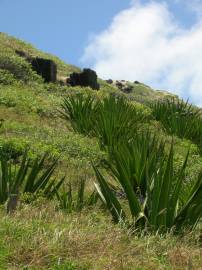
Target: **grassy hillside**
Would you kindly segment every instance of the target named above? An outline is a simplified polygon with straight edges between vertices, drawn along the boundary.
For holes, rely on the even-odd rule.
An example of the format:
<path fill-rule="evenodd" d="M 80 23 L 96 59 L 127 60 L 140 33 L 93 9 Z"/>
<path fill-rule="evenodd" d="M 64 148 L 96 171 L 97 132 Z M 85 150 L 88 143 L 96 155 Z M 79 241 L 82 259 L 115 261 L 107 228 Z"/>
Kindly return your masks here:
<path fill-rule="evenodd" d="M 88 199 L 94 189 L 94 183 L 100 183 L 92 166 L 92 162 L 103 176 L 112 183 L 114 188 L 126 195 L 127 193 L 110 170 L 111 162 L 114 158 L 116 152 L 111 155 L 114 150 L 115 142 L 131 140 L 136 136 L 132 132 L 157 134 L 159 139 L 165 142 L 164 156 L 159 156 L 167 161 L 171 143 L 174 147 L 172 176 L 177 186 L 178 172 L 184 161 L 189 149 L 189 156 L 183 176 L 181 195 L 178 203 L 181 207 L 187 200 L 189 191 L 193 188 L 202 166 L 202 146 L 200 138 L 201 127 L 200 116 L 195 115 L 195 107 L 191 108 L 192 118 L 175 112 L 170 116 L 171 109 L 165 114 L 154 108 L 157 101 L 171 100 L 174 96 L 168 93 L 154 90 L 142 83 L 138 84 L 127 82 L 132 88 L 132 92 L 128 94 L 122 93 L 118 88 L 99 79 L 101 87 L 99 91 L 95 91 L 89 88 L 62 86 L 58 83 L 45 84 L 42 78 L 33 71 L 30 64 L 16 53 L 17 49 L 29 56 L 37 56 L 53 60 L 58 66 L 58 79 L 68 76 L 72 72 L 81 70 L 65 63 L 56 57 L 42 52 L 24 42 L 0 32 L 0 152 L 1 160 L 7 161 L 12 168 L 12 175 L 15 168 L 19 169 L 25 150 L 30 161 L 30 168 L 36 157 L 48 153 L 50 158 L 46 160 L 45 169 L 53 158 L 58 159 L 57 166 L 53 174 L 54 178 L 59 179 L 66 177 L 58 195 L 51 200 L 42 194 L 43 189 L 36 193 L 32 194 L 25 192 L 20 197 L 17 210 L 12 215 L 7 215 L 5 210 L 7 201 L 0 205 L 0 269 L 62 269 L 66 270 L 87 269 L 101 270 L 106 269 L 140 270 L 145 269 L 202 269 L 201 230 L 199 222 L 194 230 L 190 230 L 180 234 L 175 234 L 171 231 L 163 232 L 155 232 L 145 229 L 141 231 L 125 222 L 114 223 L 107 206 L 99 199 L 97 203 L 89 203 Z M 114 107 L 120 118 L 114 120 L 115 126 L 111 125 L 113 118 L 106 116 L 100 107 L 110 94 L 114 97 L 122 97 L 127 103 L 125 108 L 131 112 L 131 120 L 136 119 L 137 125 L 131 122 L 120 108 Z M 71 116 L 67 108 L 67 119 L 61 115 L 63 100 L 72 97 L 76 102 L 80 96 L 84 97 L 84 104 L 90 96 L 93 105 L 82 111 Z M 82 194 L 81 181 L 85 180 L 85 198 L 77 197 L 77 189 Z M 127 207 L 127 200 L 123 197 L 123 208 L 127 215 L 131 212 Z M 157 162 L 153 168 L 159 168 L 158 153 L 156 147 L 152 153 L 156 153 Z M 105 124 L 113 134 L 103 134 Z M 66 194 L 67 202 L 61 195 Z M 64 210 L 60 209 L 62 201 Z M 102 123 L 100 129 L 97 123 Z M 186 125 L 185 132 L 181 132 Z M 0 180 L 4 178 L 1 173 Z M 78 205 L 79 198 L 82 202 Z M 166 107 L 162 109 L 166 113 Z M 115 121 L 119 123 L 118 128 Z M 198 201 L 201 206 L 200 197 Z M 140 169 L 143 159 L 140 163 Z"/>

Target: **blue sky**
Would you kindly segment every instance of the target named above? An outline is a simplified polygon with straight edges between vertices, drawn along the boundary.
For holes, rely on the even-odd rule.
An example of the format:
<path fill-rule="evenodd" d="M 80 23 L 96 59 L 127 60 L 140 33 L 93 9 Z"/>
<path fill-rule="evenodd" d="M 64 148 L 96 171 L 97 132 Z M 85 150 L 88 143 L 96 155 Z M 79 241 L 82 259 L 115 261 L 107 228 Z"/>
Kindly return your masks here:
<path fill-rule="evenodd" d="M 82 55 L 84 49 L 87 44 L 90 37 L 108 27 L 114 16 L 122 10 L 127 8 L 130 6 L 131 0 L 61 0 L 18 0 L 0 0 L 0 12 L 1 10 L 0 23 L 1 28 L 0 31 L 8 33 L 31 43 L 40 49 L 57 55 L 66 61 L 78 65 L 83 65 L 79 61 Z M 170 8 L 179 19 L 180 23 L 187 26 L 193 23 L 194 17 L 182 3 L 174 3 L 174 1 L 167 1 Z M 143 3 L 150 2 L 146 0 L 140 2 Z"/>
<path fill-rule="evenodd" d="M 0 29 L 1 32 L 5 32 L 27 41 L 33 44 L 40 49 L 57 55 L 66 61 L 77 65 L 81 65 L 79 60 L 88 41 L 89 36 L 106 28 L 115 14 L 116 14 L 121 10 L 128 7 L 131 1 L 127 0 L 56 0 L 0 0 Z"/>
<path fill-rule="evenodd" d="M 189 98 L 192 102 L 202 106 L 202 75 L 202 0 L 167 0 L 163 1 L 157 0 L 59 0 L 0 0 L 0 31 L 10 34 L 31 43 L 39 49 L 57 55 L 65 61 L 82 67 L 89 66 L 95 69 L 101 78 L 108 78 L 134 80 L 139 80 L 157 89 L 164 89 L 177 94 L 184 98 Z"/>

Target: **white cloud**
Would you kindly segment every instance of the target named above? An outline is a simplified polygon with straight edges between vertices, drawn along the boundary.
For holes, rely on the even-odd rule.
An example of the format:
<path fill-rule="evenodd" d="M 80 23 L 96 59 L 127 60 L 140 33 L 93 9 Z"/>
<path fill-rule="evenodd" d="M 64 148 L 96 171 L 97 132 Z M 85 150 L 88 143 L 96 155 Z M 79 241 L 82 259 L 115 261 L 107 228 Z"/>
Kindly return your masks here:
<path fill-rule="evenodd" d="M 167 4 L 161 2 L 153 1 L 146 4 L 141 4 L 141 1 L 133 1 L 130 8 L 122 11 L 114 17 L 110 26 L 103 32 L 93 37 L 86 48 L 82 59 L 85 64 L 92 63 L 92 67 L 98 72 L 99 76 L 103 78 L 124 79 L 133 81 L 138 80 L 159 89 L 165 89 L 181 95 L 181 96 L 188 97 L 196 104 L 202 105 L 202 23 L 199 18 L 197 23 L 189 29 L 184 29 L 179 26 L 174 16 L 169 10 Z"/>

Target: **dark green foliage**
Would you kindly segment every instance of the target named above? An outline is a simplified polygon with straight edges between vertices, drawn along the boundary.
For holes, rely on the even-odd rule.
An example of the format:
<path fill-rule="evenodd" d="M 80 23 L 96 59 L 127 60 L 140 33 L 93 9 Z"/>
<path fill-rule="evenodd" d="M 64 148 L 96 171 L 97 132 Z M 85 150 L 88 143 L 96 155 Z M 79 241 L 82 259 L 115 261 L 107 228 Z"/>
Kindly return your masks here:
<path fill-rule="evenodd" d="M 97 203 L 98 198 L 98 194 L 94 191 L 92 193 L 87 199 L 85 195 L 85 190 L 86 180 L 82 179 L 81 179 L 78 184 L 78 188 L 76 192 L 74 190 L 71 183 L 68 184 L 68 189 L 66 192 L 65 187 L 62 192 L 58 192 L 56 193 L 59 204 L 59 207 L 67 212 L 80 211 L 86 206 L 91 206 Z"/>
<path fill-rule="evenodd" d="M 173 163 L 174 155 L 172 143 L 168 158 L 161 158 L 158 163 L 153 167 L 149 165 L 152 164 L 153 157 L 152 153 L 146 160 L 141 160 L 141 155 L 136 155 L 137 151 L 131 152 L 131 162 L 133 156 L 133 167 L 131 166 L 131 169 L 127 168 L 123 159 L 113 165 L 114 167 L 112 174 L 121 187 L 126 197 L 130 211 L 132 220 L 132 224 L 140 228 L 148 228 L 156 231 L 160 230 L 165 231 L 172 229 L 180 231 L 184 228 L 192 229 L 196 226 L 202 214 L 202 175 L 200 174 L 194 185 L 192 190 L 187 195 L 182 206 L 180 195 L 185 177 L 185 173 L 187 164 L 188 154 L 183 164 L 176 175 Z M 126 221 L 130 220 L 127 216 L 122 203 L 120 201 L 117 194 L 111 189 L 111 185 L 105 179 L 96 167 L 94 165 L 94 168 L 99 185 L 96 186 L 101 198 L 111 213 L 114 221 L 118 222 L 122 219 Z M 142 172 L 144 172 L 146 178 L 145 185 L 140 190 L 134 189 L 134 183 L 129 176 L 133 174 L 134 169 L 132 168 L 140 166 Z M 142 179 L 142 175 L 137 173 L 136 178 L 137 183 L 141 183 Z M 157 146 L 155 155 L 162 155 L 162 149 Z M 149 152 L 150 147 L 148 143 L 147 147 Z M 125 157 L 129 154 L 126 150 Z M 142 146 L 145 147 L 144 140 L 143 141 Z M 122 168 L 126 167 L 126 171 Z M 123 175 L 119 174 L 120 171 Z M 146 188 L 144 194 L 144 188 Z"/>
<path fill-rule="evenodd" d="M 49 157 L 45 154 L 42 158 L 37 158 L 32 162 L 27 156 L 27 152 L 25 152 L 19 166 L 18 164 L 13 164 L 11 160 L 8 160 L 1 156 L 0 159 L 0 203 L 4 203 L 11 195 L 23 193 L 33 193 L 37 194 L 39 192 L 48 198 L 52 198 L 58 190 L 62 184 L 64 180 L 64 178 L 57 182 L 52 176 L 55 170 L 57 164 L 57 160 L 50 162 L 50 164 L 46 166 L 46 163 Z"/>
<path fill-rule="evenodd" d="M 167 132 L 171 134 L 175 134 L 181 138 L 185 138 L 191 140 L 195 143 L 201 146 L 202 142 L 201 140 L 202 134 L 202 124 L 201 111 L 186 102 L 186 103 L 182 100 L 171 99 L 173 100 L 167 100 L 163 102 L 158 102 L 151 105 L 152 111 L 154 116 L 156 120 L 161 121 L 163 125 Z"/>

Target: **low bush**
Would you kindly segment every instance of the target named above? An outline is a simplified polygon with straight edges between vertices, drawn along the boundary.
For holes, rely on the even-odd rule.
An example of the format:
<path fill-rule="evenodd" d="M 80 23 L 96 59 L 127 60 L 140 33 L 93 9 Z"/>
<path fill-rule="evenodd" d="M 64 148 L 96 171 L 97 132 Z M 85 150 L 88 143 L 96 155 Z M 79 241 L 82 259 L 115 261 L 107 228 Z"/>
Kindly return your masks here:
<path fill-rule="evenodd" d="M 13 74 L 6 70 L 0 69 L 0 84 L 7 85 L 8 85 L 12 84 L 16 82 L 15 78 Z"/>
<path fill-rule="evenodd" d="M 13 138 L 7 139 L 0 138 L 0 156 L 6 160 L 8 160 L 12 159 L 16 161 L 19 157 L 23 155 L 24 152 L 27 145 L 28 144 L 24 141 L 21 141 L 17 139 Z"/>
<path fill-rule="evenodd" d="M 0 53 L 0 69 L 6 70 L 10 72 L 16 79 L 21 80 L 26 83 L 27 83 L 30 81 L 34 81 L 43 82 L 42 78 L 35 73 L 32 69 L 30 64 L 25 60 L 23 58 L 13 54 L 4 52 L 2 53 Z"/>

